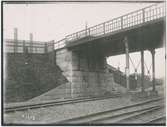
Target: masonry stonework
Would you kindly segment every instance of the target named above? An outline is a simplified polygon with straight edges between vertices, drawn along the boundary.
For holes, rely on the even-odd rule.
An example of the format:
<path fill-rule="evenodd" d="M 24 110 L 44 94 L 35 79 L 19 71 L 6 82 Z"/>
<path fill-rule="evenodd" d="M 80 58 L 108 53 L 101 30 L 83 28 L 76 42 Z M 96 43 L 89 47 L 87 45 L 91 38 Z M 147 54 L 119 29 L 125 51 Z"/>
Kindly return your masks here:
<path fill-rule="evenodd" d="M 106 64 L 106 58 L 102 56 L 98 57 L 100 56 L 96 54 L 80 53 L 82 52 L 73 51 L 66 49 L 61 49 L 56 52 L 56 64 L 60 67 L 62 71 L 64 76 L 66 77 L 69 82 L 66 86 L 66 92 L 67 96 L 75 97 L 82 96 L 98 96 L 103 95 L 112 91 L 113 84 L 114 82 L 112 73 L 110 73 L 107 71 Z"/>

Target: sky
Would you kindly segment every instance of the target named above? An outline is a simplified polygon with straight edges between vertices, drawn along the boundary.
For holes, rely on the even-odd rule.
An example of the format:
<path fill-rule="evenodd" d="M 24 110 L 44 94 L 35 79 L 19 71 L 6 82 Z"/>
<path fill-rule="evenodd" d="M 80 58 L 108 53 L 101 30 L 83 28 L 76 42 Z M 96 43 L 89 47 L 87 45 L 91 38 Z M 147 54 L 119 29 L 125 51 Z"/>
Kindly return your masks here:
<path fill-rule="evenodd" d="M 133 11 L 146 7 L 154 3 L 114 3 L 110 2 L 104 3 L 103 2 L 99 3 L 92 2 L 83 3 L 79 2 L 75 3 L 70 3 L 56 2 L 53 4 L 4 4 L 4 18 L 3 16 L 4 24 L 3 28 L 4 32 L 4 39 L 14 39 L 14 28 L 18 28 L 18 39 L 29 40 L 29 33 L 33 33 L 33 40 L 40 41 L 48 41 L 53 40 L 57 41 L 63 39 L 66 35 L 85 29 L 85 25 L 87 21 L 88 27 L 107 21 Z M 164 53 L 164 49 L 157 49 L 156 52 L 156 60 L 155 64 L 156 68 L 156 77 L 164 77 L 165 69 Z M 125 72 L 125 55 L 118 55 L 120 56 L 109 57 L 107 62 L 115 67 L 120 67 L 121 71 Z M 138 62 L 140 59 L 140 53 L 139 52 L 135 53 L 131 53 L 130 55 L 134 63 L 137 67 Z M 145 50 L 145 62 L 149 69 L 151 63 L 151 56 L 149 52 Z M 133 73 L 134 69 L 130 62 L 130 72 Z M 140 65 L 138 71 L 140 73 Z"/>

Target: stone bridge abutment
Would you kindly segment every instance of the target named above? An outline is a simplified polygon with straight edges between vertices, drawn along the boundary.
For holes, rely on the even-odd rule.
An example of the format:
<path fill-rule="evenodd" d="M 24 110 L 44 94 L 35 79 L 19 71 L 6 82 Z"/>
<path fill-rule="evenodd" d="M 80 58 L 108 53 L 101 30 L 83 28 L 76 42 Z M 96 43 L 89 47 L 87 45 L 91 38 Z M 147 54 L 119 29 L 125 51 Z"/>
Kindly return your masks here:
<path fill-rule="evenodd" d="M 98 96 L 111 93 L 114 81 L 112 73 L 108 73 L 107 66 L 106 57 L 101 54 L 96 52 L 96 50 L 89 49 L 85 50 L 70 50 L 66 48 L 59 50 L 56 51 L 56 64 L 60 67 L 63 72 L 63 74 L 67 79 L 70 82 L 66 84 L 65 90 L 66 88 L 66 93 L 67 95 L 71 95 L 71 97 L 84 96 Z"/>

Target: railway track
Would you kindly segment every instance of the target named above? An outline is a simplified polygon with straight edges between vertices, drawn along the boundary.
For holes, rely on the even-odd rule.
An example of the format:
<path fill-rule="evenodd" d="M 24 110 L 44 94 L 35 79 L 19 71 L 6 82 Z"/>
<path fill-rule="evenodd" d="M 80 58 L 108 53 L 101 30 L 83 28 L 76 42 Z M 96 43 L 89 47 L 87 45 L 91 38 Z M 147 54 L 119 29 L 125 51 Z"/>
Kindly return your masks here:
<path fill-rule="evenodd" d="M 9 113 L 19 111 L 29 110 L 31 109 L 40 108 L 54 106 L 62 105 L 67 104 L 77 103 L 81 102 L 92 101 L 105 99 L 112 98 L 120 96 L 119 94 L 114 96 L 112 95 L 113 96 L 98 97 L 89 97 L 81 98 L 73 99 L 58 101 L 54 101 L 39 103 L 32 103 L 21 105 L 12 106 L 8 105 L 10 106 L 5 106 L 4 108 L 4 112 L 7 113 Z"/>
<path fill-rule="evenodd" d="M 96 113 L 85 116 L 83 116 L 66 120 L 64 120 L 57 123 L 59 124 L 90 124 L 88 125 L 95 124 L 102 124 L 121 123 L 154 123 L 161 120 L 162 121 L 160 118 L 163 116 L 163 118 L 165 113 L 164 110 L 164 105 L 163 98 L 158 98 L 150 100 L 149 100 L 138 103 L 132 105 L 126 106 L 120 108 L 116 108 L 108 111 Z"/>
<path fill-rule="evenodd" d="M 160 119 L 158 118 L 164 116 L 165 111 L 164 110 L 164 106 L 160 106 L 159 108 L 149 109 L 148 111 L 140 112 L 140 113 L 124 119 L 117 122 L 122 123 L 150 123 L 150 121 L 154 121 L 155 124 L 157 122 L 154 120 Z"/>
<path fill-rule="evenodd" d="M 151 120 L 146 123 L 165 123 L 166 122 L 166 118 L 164 114 L 163 116 L 161 116 L 157 118 Z"/>

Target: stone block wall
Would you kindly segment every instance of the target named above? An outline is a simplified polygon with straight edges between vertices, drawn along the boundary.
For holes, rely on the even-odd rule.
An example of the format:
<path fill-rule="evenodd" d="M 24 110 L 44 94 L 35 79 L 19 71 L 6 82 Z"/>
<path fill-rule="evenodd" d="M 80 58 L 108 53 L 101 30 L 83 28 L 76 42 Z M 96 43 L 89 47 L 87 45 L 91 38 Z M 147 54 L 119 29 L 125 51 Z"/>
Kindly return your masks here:
<path fill-rule="evenodd" d="M 112 91 L 112 86 L 114 82 L 112 74 L 107 72 L 105 68 L 106 68 L 106 59 L 100 55 L 94 54 L 90 54 L 73 51 L 66 49 L 60 49 L 62 50 L 57 50 L 56 55 L 56 64 L 60 67 L 63 72 L 63 75 L 67 78 L 69 83 L 66 86 L 66 94 L 69 94 L 67 95 L 72 97 L 85 96 L 97 96 L 104 95 L 107 91 L 110 92 Z"/>

